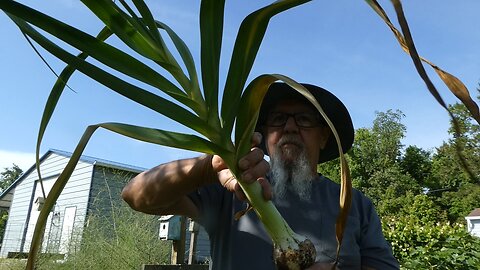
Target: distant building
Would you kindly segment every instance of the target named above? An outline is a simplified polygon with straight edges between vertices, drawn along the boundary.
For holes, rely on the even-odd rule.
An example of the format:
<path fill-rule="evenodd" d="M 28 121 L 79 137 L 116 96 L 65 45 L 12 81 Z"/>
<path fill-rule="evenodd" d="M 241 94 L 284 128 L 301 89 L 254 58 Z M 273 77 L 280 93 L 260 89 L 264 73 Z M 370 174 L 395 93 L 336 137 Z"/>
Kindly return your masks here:
<path fill-rule="evenodd" d="M 82 156 L 69 180 L 64 188 L 47 220 L 42 248 L 42 252 L 58 254 L 66 254 L 72 242 L 79 243 L 83 229 L 91 213 L 100 214 L 111 211 L 112 199 L 120 201 L 120 192 L 127 181 L 145 169 L 91 157 Z M 9 213 L 2 244 L 0 251 L 0 257 L 23 255 L 29 251 L 34 229 L 44 200 L 35 165 L 34 165 L 24 173 L 9 187 L 0 196 L 0 208 L 6 209 Z M 46 196 L 71 157 L 71 153 L 58 150 L 50 150 L 40 158 L 40 167 L 44 189 Z"/>
<path fill-rule="evenodd" d="M 112 207 L 123 203 L 120 194 L 126 183 L 134 176 L 145 169 L 138 167 L 87 156 L 82 156 L 65 186 L 47 220 L 42 247 L 42 252 L 62 255 L 68 253 L 69 249 L 81 242 L 81 238 L 83 230 L 92 215 L 111 216 Z M 39 209 L 43 203 L 43 197 L 35 165 L 35 163 L 10 186 L 0 194 L 0 209 L 8 210 L 9 214 L 0 251 L 0 257 L 10 257 L 25 256 L 29 251 L 35 226 L 40 213 Z M 40 168 L 46 196 L 70 159 L 71 153 L 58 150 L 49 150 L 40 159 Z M 208 234 L 200 227 L 195 247 L 193 262 L 201 262 L 208 261 L 209 253 Z M 185 258 L 188 258 L 189 245 L 191 240 L 189 227 L 187 225 Z M 160 220 L 157 227 L 160 231 Z"/>
<path fill-rule="evenodd" d="M 476 208 L 466 217 L 465 218 L 467 221 L 467 229 L 470 234 L 474 236 L 480 237 L 480 208 Z"/>

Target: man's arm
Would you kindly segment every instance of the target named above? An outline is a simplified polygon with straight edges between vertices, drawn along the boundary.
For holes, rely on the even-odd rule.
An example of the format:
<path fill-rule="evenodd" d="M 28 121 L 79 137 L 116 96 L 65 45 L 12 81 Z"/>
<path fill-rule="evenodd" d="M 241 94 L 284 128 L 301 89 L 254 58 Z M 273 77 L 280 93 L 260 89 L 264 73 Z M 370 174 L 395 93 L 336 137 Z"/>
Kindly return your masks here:
<path fill-rule="evenodd" d="M 184 215 L 196 219 L 199 214 L 198 209 L 188 197 L 187 195 L 202 186 L 215 183 L 219 181 L 224 187 L 233 192 L 241 199 L 246 198 L 236 180 L 232 175 L 221 158 L 217 156 L 206 155 L 199 157 L 174 161 L 160 165 L 149 170 L 141 173 L 132 179 L 122 191 L 122 198 L 134 209 L 145 213 L 158 215 L 175 214 Z M 264 193 L 264 198 L 271 199 L 271 189 L 264 177 L 269 169 L 269 165 L 263 158 L 263 151 L 255 146 L 248 154 L 239 161 L 239 167 L 242 171 L 242 175 L 245 181 L 250 183 L 256 181 L 262 185 Z M 253 145 L 258 145 L 261 140 L 260 134 L 255 133 L 252 139 Z"/>
<path fill-rule="evenodd" d="M 198 217 L 198 208 L 190 201 L 186 195 L 201 186 L 217 181 L 217 177 L 212 166 L 212 156 L 202 156 L 200 157 L 174 161 L 157 166 L 134 177 L 125 187 L 122 192 L 123 199 L 135 210 L 150 214 L 162 215 L 169 214 L 176 214 L 188 216 L 194 218 Z"/>

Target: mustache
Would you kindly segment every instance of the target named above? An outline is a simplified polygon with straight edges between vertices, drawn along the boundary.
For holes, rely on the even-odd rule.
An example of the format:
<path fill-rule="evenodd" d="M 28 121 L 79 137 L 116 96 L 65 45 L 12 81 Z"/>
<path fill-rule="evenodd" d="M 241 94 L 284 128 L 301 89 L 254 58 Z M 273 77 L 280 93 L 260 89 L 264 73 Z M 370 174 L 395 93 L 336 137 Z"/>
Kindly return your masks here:
<path fill-rule="evenodd" d="M 298 147 L 303 148 L 304 148 L 304 144 L 303 143 L 299 137 L 295 135 L 283 135 L 280 139 L 277 144 L 278 146 L 282 146 L 286 144 L 292 144 Z"/>

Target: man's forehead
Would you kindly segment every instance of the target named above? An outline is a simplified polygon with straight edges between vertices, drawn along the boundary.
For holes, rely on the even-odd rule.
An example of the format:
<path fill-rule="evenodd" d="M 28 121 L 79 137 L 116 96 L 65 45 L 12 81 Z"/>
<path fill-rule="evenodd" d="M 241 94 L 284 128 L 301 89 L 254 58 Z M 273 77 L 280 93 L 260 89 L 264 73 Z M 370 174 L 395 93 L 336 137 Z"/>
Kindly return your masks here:
<path fill-rule="evenodd" d="M 289 99 L 291 100 L 281 100 L 276 103 L 271 109 L 271 111 L 290 111 L 309 112 L 315 112 L 316 110 L 313 105 L 309 103 L 306 101 L 294 99 Z"/>

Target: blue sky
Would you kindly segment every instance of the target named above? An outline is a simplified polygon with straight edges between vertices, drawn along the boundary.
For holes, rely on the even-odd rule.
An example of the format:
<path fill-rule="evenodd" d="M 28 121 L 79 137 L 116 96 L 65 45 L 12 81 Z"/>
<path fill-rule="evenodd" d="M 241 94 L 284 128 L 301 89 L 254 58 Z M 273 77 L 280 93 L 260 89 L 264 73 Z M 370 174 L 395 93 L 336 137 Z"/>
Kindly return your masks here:
<path fill-rule="evenodd" d="M 356 128 L 370 127 L 377 111 L 399 108 L 406 116 L 402 122 L 408 127 L 403 144 L 432 149 L 447 139 L 448 115 L 434 100 L 417 74 L 410 59 L 401 49 L 389 29 L 364 1 L 322 1 L 316 0 L 278 15 L 272 19 L 249 80 L 263 73 L 281 73 L 298 81 L 317 84 L 328 89 L 339 97 L 349 109 Z M 20 32 L 4 13 L 0 13 L 0 104 L 0 122 L 3 128 L 0 134 L 0 170 L 15 163 L 25 170 L 32 165 L 37 133 L 43 107 L 56 78 L 32 50 Z M 404 0 L 403 5 L 418 50 L 421 55 L 460 78 L 475 97 L 480 78 L 480 22 L 479 18 L 480 0 L 451 1 L 443 0 Z M 110 121 L 120 122 L 185 132 L 189 131 L 175 123 L 144 108 L 138 106 L 119 96 L 80 73 L 76 73 L 68 84 L 77 92 L 67 90 L 61 98 L 41 148 L 42 154 L 51 148 L 72 152 L 87 125 Z M 174 159 L 194 156 L 198 154 L 131 140 L 100 129 L 87 146 L 85 154 L 92 156 L 147 168 Z M 198 15 L 199 1 L 185 0 L 157 0 L 148 2 L 156 18 L 170 25 L 187 43 L 198 63 L 199 50 Z M 97 34 L 101 25 L 79 1 L 67 0 L 35 1 L 21 1 L 37 8 L 54 17 L 62 20 L 91 34 Z M 227 69 L 238 26 L 246 15 L 271 1 L 247 1 L 231 0 L 226 3 L 224 43 L 221 62 L 223 72 Z M 456 100 L 428 66 L 427 71 L 445 100 L 451 104 Z M 64 64 L 40 50 L 56 71 L 60 72 Z M 389 1 L 380 1 L 395 24 L 396 18 Z"/>

